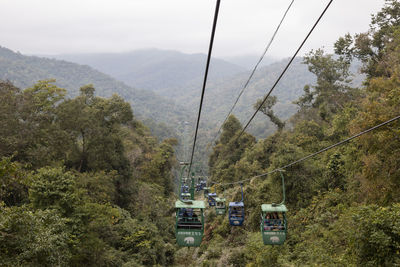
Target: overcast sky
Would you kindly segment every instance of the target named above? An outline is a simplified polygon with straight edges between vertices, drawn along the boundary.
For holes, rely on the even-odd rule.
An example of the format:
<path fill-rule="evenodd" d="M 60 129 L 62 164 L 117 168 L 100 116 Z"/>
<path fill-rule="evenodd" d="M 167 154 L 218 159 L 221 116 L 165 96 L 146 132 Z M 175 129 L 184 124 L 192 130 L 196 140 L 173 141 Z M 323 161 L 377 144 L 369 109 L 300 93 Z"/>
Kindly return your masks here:
<path fill-rule="evenodd" d="M 48 54 L 102 52 L 122 52 L 145 48 L 154 48 L 176 50 L 188 53 L 207 53 L 215 5 L 215 0 L 6 0 L 0 0 L 0 45 L 25 54 Z M 222 0 L 213 53 L 214 57 L 222 57 L 249 54 L 260 55 L 291 0 Z M 384 0 L 335 0 L 302 51 L 303 54 L 313 48 L 324 46 L 329 50 L 337 38 L 348 32 L 357 33 L 366 31 L 370 22 L 371 14 L 378 12 L 383 5 Z M 328 0 L 295 0 L 286 20 L 282 26 L 269 53 L 270 56 L 283 57 L 292 55 L 328 2 Z"/>

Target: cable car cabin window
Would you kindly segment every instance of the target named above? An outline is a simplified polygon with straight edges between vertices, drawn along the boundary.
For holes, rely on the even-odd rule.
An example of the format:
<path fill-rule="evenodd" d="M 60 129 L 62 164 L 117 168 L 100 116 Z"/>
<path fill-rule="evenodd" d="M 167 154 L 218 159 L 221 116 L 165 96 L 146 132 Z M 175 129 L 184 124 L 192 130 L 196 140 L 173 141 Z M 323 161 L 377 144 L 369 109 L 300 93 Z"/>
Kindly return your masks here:
<path fill-rule="evenodd" d="M 185 185 L 183 186 L 181 186 L 181 192 L 184 193 L 189 193 L 189 186 Z"/>
<path fill-rule="evenodd" d="M 181 199 L 186 200 L 190 200 L 191 196 L 191 194 L 189 193 L 181 193 Z"/>
<path fill-rule="evenodd" d="M 200 210 L 190 209 L 180 209 L 178 212 L 177 225 L 177 229 L 201 229 L 203 228 L 202 219 L 202 215 Z"/>
<path fill-rule="evenodd" d="M 217 208 L 225 208 L 225 203 L 220 201 L 217 201 L 216 204 Z"/>
<path fill-rule="evenodd" d="M 264 218 L 264 230 L 269 231 L 276 231 L 283 230 L 285 229 L 284 220 L 284 214 L 276 212 L 272 213 L 267 213 Z"/>
<path fill-rule="evenodd" d="M 244 216 L 244 212 L 243 209 L 242 209 L 238 207 L 233 207 L 231 211 L 231 216 L 234 217 L 242 217 Z"/>

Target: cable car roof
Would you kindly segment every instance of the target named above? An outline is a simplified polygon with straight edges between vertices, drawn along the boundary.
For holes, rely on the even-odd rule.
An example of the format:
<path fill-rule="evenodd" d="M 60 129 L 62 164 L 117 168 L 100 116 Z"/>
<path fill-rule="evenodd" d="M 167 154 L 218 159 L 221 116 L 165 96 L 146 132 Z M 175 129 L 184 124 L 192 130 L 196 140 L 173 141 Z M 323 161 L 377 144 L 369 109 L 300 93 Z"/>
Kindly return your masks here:
<path fill-rule="evenodd" d="M 210 193 L 207 195 L 212 196 L 217 196 L 217 194 L 215 193 Z"/>
<path fill-rule="evenodd" d="M 244 203 L 242 202 L 231 202 L 230 201 L 229 206 L 234 207 L 244 207 Z"/>
<path fill-rule="evenodd" d="M 262 204 L 261 207 L 262 211 L 265 212 L 287 212 L 287 209 L 285 205 L 283 204 Z"/>
<path fill-rule="evenodd" d="M 224 202 L 227 200 L 225 198 L 221 198 L 217 197 L 215 200 L 217 201 L 215 202 Z"/>
<path fill-rule="evenodd" d="M 192 208 L 205 209 L 205 206 L 204 201 L 198 201 L 190 200 L 186 202 L 182 202 L 181 200 L 177 200 L 175 203 L 175 208 Z"/>

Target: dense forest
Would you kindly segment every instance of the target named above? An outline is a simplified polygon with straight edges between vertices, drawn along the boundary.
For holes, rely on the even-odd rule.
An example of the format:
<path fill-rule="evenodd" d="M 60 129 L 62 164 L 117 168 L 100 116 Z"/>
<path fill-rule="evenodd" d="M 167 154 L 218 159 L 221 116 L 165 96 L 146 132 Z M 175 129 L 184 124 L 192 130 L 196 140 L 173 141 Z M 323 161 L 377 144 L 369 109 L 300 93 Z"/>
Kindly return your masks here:
<path fill-rule="evenodd" d="M 133 117 L 131 106 L 116 94 L 109 98 L 94 97 L 95 87 L 88 85 L 81 88 L 80 95 L 74 98 L 65 98 L 66 91 L 54 85 L 53 81 L 40 81 L 32 87 L 22 90 L 7 82 L 0 82 L 1 121 L 0 138 L 0 175 L 1 179 L 0 196 L 0 266 L 111 266 L 169 265 L 173 263 L 174 247 L 171 206 L 173 198 L 171 170 L 175 163 L 174 148 L 177 140 L 167 139 L 160 143 L 150 135 L 149 129 Z"/>
<path fill-rule="evenodd" d="M 288 234 L 285 244 L 280 246 L 263 246 L 260 231 L 260 205 L 266 203 L 279 202 L 282 198 L 281 177 L 278 173 L 250 179 L 255 176 L 272 171 L 400 115 L 400 1 L 386 0 L 386 4 L 372 19 L 369 31 L 352 36 L 348 33 L 334 43 L 335 53 L 330 54 L 321 49 L 309 51 L 301 61 L 314 78 L 294 103 L 294 115 L 288 118 L 273 109 L 280 97 L 271 97 L 258 114 L 277 129 L 267 137 L 258 139 L 250 133 L 239 134 L 244 127 L 233 114 L 225 123 L 208 160 L 209 181 L 215 182 L 212 189 L 232 202 L 241 198 L 240 186 L 225 184 L 244 180 L 245 221 L 243 226 L 230 227 L 227 216 L 217 215 L 214 208 L 206 208 L 203 243 L 197 248 L 177 247 L 174 234 L 175 214 L 174 205 L 178 162 L 175 151 L 178 139 L 153 137 L 148 127 L 134 115 L 135 109 L 123 95 L 97 96 L 95 86 L 89 82 L 71 95 L 52 80 L 39 80 L 33 85 L 21 89 L 16 80 L 0 82 L 0 266 L 383 266 L 400 266 L 400 120 L 396 121 L 285 169 Z M 362 83 L 354 82 L 351 70 L 356 63 L 365 77 Z M 213 131 L 206 131 L 204 141 L 211 138 Z M 204 200 L 202 191 L 195 198 Z"/>

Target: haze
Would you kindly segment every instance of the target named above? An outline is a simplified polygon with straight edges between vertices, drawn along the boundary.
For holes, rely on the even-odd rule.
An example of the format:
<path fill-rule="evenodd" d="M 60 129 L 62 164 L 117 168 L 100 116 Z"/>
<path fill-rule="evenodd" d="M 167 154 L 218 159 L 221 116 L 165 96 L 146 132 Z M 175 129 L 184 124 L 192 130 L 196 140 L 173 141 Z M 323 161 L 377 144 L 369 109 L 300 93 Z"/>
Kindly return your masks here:
<path fill-rule="evenodd" d="M 215 1 L 195 0 L 116 0 L 112 1 L 100 0 L 17 0 L 2 0 L 0 4 L 0 45 L 27 54 L 93 53 L 104 52 L 122 52 L 146 48 L 154 48 L 175 50 L 187 53 L 207 53 Z M 281 1 L 261 0 L 242 1 L 236 0 L 222 0 L 213 55 L 217 57 L 227 57 L 251 54 L 257 55 L 261 54 L 283 13 L 289 4 L 290 0 Z M 384 4 L 384 0 L 335 0 L 302 51 L 303 54 L 313 48 L 324 46 L 331 51 L 334 40 L 348 32 L 355 33 L 366 31 L 372 13 L 376 13 Z M 296 0 L 285 21 L 269 53 L 273 58 L 291 56 L 328 2 L 319 0 Z"/>

